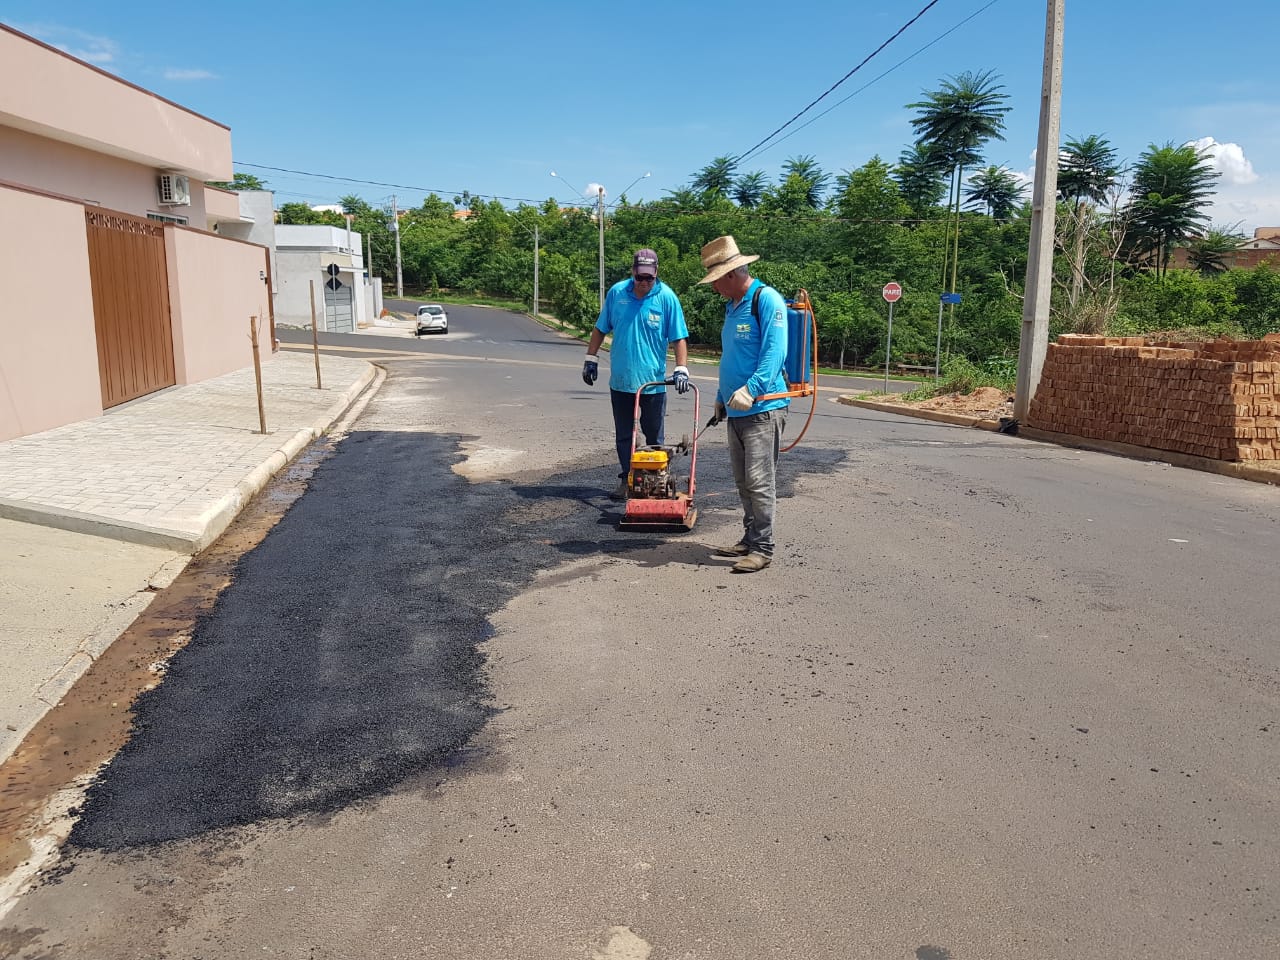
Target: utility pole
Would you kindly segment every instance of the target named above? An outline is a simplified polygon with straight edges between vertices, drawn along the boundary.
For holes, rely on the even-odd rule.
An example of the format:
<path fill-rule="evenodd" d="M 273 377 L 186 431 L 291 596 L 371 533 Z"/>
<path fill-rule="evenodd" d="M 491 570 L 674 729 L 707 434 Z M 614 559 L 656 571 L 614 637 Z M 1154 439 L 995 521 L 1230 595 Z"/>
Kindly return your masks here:
<path fill-rule="evenodd" d="M 599 228 L 599 295 L 600 309 L 603 310 L 605 295 L 605 265 L 604 242 L 604 186 L 597 186 L 597 212 Z"/>
<path fill-rule="evenodd" d="M 401 251 L 399 220 L 396 202 L 396 196 L 392 194 L 392 204 L 393 212 L 392 229 L 395 236 L 396 284 L 397 298 L 403 298 L 403 285 Z"/>
<path fill-rule="evenodd" d="M 1024 423 L 1040 379 L 1046 351 L 1052 279 L 1059 146 L 1063 47 L 1064 0 L 1047 0 L 1046 33 L 1036 168 L 1033 191 L 1031 229 L 1015 396 L 1014 419 Z"/>
<path fill-rule="evenodd" d="M 539 229 L 537 223 L 535 221 L 534 232 L 534 267 L 533 290 L 533 311 L 536 319 L 539 315 Z"/>

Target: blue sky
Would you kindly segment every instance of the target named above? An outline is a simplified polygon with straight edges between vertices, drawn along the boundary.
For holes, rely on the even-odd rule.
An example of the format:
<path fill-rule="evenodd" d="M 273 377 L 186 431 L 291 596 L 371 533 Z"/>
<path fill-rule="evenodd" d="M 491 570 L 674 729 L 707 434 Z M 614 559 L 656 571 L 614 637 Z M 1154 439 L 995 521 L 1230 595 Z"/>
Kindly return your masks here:
<path fill-rule="evenodd" d="M 0 0 L 1 21 L 231 127 L 236 167 L 266 180 L 280 202 L 330 203 L 351 192 L 375 204 L 417 205 L 430 190 L 449 199 L 464 190 L 487 197 L 571 202 L 592 183 L 604 184 L 611 200 L 626 188 L 630 199 L 654 199 L 680 187 L 717 155 L 740 155 L 800 112 L 927 6 L 928 1 L 813 0 L 798 6 L 743 0 L 730 6 L 651 0 L 647 3 L 517 2 L 247 3 L 231 0 L 214 5 Z M 1201 142 L 1223 174 L 1211 213 L 1216 227 L 1280 226 L 1280 89 L 1275 69 L 1280 4 L 1066 0 L 1062 136 L 1104 135 L 1130 163 L 1150 144 Z M 939 0 L 893 42 L 786 130 L 787 136 L 740 164 L 775 180 L 788 157 L 810 155 L 831 175 L 858 167 L 875 155 L 892 162 L 912 140 L 909 104 L 959 72 L 993 70 L 1010 96 L 1005 140 L 987 145 L 984 160 L 1029 176 L 1033 169 L 1042 71 L 1046 4 L 1040 0 Z M 349 182 L 264 168 L 270 167 L 380 183 Z"/>

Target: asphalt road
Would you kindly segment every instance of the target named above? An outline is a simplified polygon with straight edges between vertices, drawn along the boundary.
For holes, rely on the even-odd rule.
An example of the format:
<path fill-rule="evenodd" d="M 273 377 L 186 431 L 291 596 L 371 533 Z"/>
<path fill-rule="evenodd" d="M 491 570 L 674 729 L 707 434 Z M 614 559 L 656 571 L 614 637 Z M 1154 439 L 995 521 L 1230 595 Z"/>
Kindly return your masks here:
<path fill-rule="evenodd" d="M 698 453 L 699 526 L 680 537 L 618 533 L 607 392 L 580 383 L 581 346 L 500 311 L 453 308 L 447 338 L 326 337 L 326 343 L 385 364 L 389 379 L 277 527 L 241 563 L 234 582 L 140 707 L 134 738 L 87 792 L 59 873 L 0 920 L 0 946 L 9 957 L 602 958 L 901 958 L 905 960 L 1273 957 L 1280 954 L 1280 841 L 1276 828 L 1280 679 L 1272 586 L 1280 490 L 1247 482 L 819 402 L 804 444 L 784 456 L 776 564 L 760 574 L 734 577 L 708 547 L 736 539 L 740 522 L 720 431 L 708 431 Z M 690 398 L 671 398 L 668 433 L 696 422 Z M 695 384 L 714 390 L 713 368 L 694 368 Z M 803 400 L 792 410 L 790 435 L 808 412 Z"/>

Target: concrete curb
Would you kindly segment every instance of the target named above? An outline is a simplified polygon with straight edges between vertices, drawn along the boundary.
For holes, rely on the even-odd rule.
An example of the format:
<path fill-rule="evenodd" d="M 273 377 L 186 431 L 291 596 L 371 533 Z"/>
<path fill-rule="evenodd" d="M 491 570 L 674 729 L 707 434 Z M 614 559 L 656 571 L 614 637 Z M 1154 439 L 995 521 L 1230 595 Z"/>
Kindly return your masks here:
<path fill-rule="evenodd" d="M 953 425 L 970 427 L 999 432 L 1001 422 L 991 419 L 974 417 L 937 411 L 909 408 L 896 404 L 882 403 L 846 397 L 839 397 L 836 402 L 878 411 Z"/>
<path fill-rule="evenodd" d="M 0 518 L 8 519 L 133 543 L 178 551 L 187 551 L 192 538 L 182 532 L 135 523 L 130 524 L 105 520 L 99 517 L 64 509 L 55 509 L 0 499 Z"/>
<path fill-rule="evenodd" d="M 1057 433 L 1026 426 L 1019 426 L 1018 436 L 1031 440 L 1141 460 L 1164 462 L 1173 466 L 1198 470 L 1224 476 L 1274 485 L 1280 484 L 1280 466 L 1269 468 L 1254 466 L 1241 462 L 1222 461 L 1169 451 L 1117 442 Z"/>
<path fill-rule="evenodd" d="M 331 425 L 338 421 L 377 377 L 377 368 L 372 364 L 366 364 L 366 370 L 324 413 L 309 425 L 298 430 L 264 461 L 256 467 L 216 504 L 201 517 L 202 532 L 186 540 L 186 546 L 179 548 L 194 554 L 212 544 L 227 528 L 248 502 L 266 486 L 268 482 L 313 441 L 324 435 Z"/>

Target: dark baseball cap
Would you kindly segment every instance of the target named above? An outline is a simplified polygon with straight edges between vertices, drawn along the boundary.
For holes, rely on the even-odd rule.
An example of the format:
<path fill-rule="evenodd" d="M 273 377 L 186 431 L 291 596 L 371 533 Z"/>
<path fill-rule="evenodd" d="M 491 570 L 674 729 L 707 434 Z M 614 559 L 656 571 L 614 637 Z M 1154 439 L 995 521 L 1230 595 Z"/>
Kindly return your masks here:
<path fill-rule="evenodd" d="M 654 250 L 645 248 L 638 251 L 633 258 L 633 272 L 643 272 L 656 274 L 657 270 L 657 256 Z"/>

